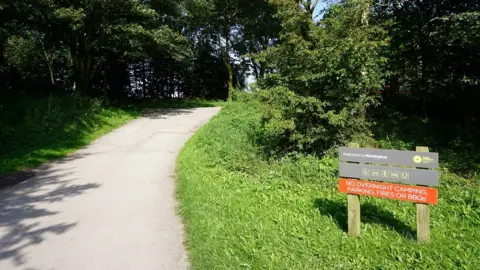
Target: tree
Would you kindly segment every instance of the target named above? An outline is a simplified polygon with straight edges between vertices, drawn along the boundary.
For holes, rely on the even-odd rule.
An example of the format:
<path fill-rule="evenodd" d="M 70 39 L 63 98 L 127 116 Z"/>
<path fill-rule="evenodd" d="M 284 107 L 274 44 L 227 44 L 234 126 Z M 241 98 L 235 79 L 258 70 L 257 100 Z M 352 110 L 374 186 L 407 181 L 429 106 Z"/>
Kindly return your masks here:
<path fill-rule="evenodd" d="M 426 116 L 443 121 L 449 119 L 453 122 L 465 121 L 469 122 L 480 115 L 480 110 L 473 104 L 478 97 L 480 72 L 478 74 L 480 60 L 479 47 L 480 41 L 479 37 L 480 5 L 478 1 L 465 0 L 453 1 L 386 1 L 373 6 L 373 22 L 387 30 L 389 38 L 388 49 L 384 51 L 384 55 L 390 60 L 386 70 L 387 84 L 383 96 L 387 108 L 405 113 Z"/>
<path fill-rule="evenodd" d="M 47 41 L 43 43 L 53 46 L 64 46 L 68 48 L 72 61 L 72 69 L 75 93 L 80 96 L 86 96 L 89 90 L 96 59 L 107 51 L 134 53 L 140 52 L 144 49 L 143 45 L 152 45 L 170 52 L 175 45 L 170 43 L 181 40 L 180 35 L 165 26 L 154 25 L 159 18 L 156 12 L 146 4 L 138 1 L 130 0 L 113 1 L 115 0 L 62 1 L 44 0 L 34 4 L 27 4 L 26 7 L 31 10 L 32 21 L 39 22 L 39 26 L 31 26 Z"/>
<path fill-rule="evenodd" d="M 7 0 L 2 9 L 8 9 L 8 16 L 2 16 L 1 54 L 6 43 L 9 59 L 2 60 L 3 69 L 12 71 L 10 78 L 18 77 L 21 84 L 13 87 L 25 89 L 31 88 L 27 82 L 49 82 L 50 86 L 41 89 L 52 88 L 74 92 L 78 96 L 102 97 L 108 101 L 131 97 L 142 98 L 154 98 L 180 96 L 182 92 L 197 95 L 190 89 L 203 89 L 203 87 L 190 86 L 193 66 L 204 69 L 217 62 L 211 59 L 221 59 L 222 67 L 215 66 L 216 74 L 222 74 L 213 85 L 225 85 L 226 97 L 231 96 L 234 85 L 242 86 L 249 68 L 253 68 L 258 77 L 265 73 L 265 68 L 252 58 L 251 53 L 259 51 L 275 43 L 279 26 L 273 18 L 272 7 L 264 0 L 247 1 L 243 0 L 234 1 L 188 0 L 181 1 L 91 0 L 78 1 L 74 0 L 59 1 L 49 0 L 33 1 L 25 0 Z M 201 54 L 206 61 L 204 67 L 196 60 Z M 205 47 L 210 51 L 207 58 Z"/>
<path fill-rule="evenodd" d="M 112 1 L 91 0 L 82 2 L 74 1 L 63 1 L 59 3 L 55 1 L 49 1 L 44 4 L 50 7 L 46 15 L 52 20 L 59 20 L 63 34 L 60 39 L 69 48 L 73 64 L 73 71 L 75 84 L 74 89 L 79 96 L 86 96 L 90 85 L 95 56 L 108 37 L 122 39 L 116 35 L 124 35 L 128 33 L 141 33 L 144 29 L 140 22 L 145 18 L 152 18 L 154 15 L 154 11 L 136 1 Z M 130 17 L 134 21 L 127 21 Z"/>
<path fill-rule="evenodd" d="M 317 23 L 312 20 L 312 3 L 308 1 L 298 1 L 292 2 L 279 0 L 275 2 L 278 7 L 283 29 L 280 35 L 281 40 L 279 45 L 267 49 L 259 55 L 274 72 L 261 82 L 261 86 L 266 90 L 261 93 L 262 100 L 268 105 L 264 117 L 267 138 L 272 141 L 276 149 L 283 152 L 302 151 L 320 153 L 339 143 L 345 143 L 357 134 L 361 134 L 367 131 L 368 123 L 366 116 L 367 109 L 378 103 L 378 93 L 383 84 L 382 67 L 385 60 L 380 54 L 384 45 L 382 29 L 368 24 L 365 14 L 367 6 L 365 1 L 342 1 L 329 7 L 323 18 Z"/>
<path fill-rule="evenodd" d="M 227 77 L 226 81 L 228 92 L 227 99 L 231 100 L 234 88 L 234 71 L 240 69 L 232 67 L 235 63 L 238 67 L 242 63 L 249 61 L 253 68 L 257 68 L 257 73 L 260 73 L 258 63 L 254 62 L 247 54 L 257 52 L 272 44 L 279 29 L 277 21 L 273 17 L 273 10 L 266 0 L 206 0 L 204 1 L 197 1 L 189 6 L 190 12 L 197 29 L 200 33 L 197 37 L 202 36 L 201 39 L 211 43 L 217 48 L 219 56 L 221 56 L 227 73 Z M 232 60 L 232 56 L 237 58 Z"/>

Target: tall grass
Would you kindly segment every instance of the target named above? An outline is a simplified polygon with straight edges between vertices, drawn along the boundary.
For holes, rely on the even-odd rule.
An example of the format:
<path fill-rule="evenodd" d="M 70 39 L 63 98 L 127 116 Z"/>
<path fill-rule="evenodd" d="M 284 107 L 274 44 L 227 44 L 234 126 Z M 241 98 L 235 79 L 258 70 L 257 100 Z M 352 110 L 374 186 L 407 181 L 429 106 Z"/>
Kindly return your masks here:
<path fill-rule="evenodd" d="M 137 111 L 105 106 L 98 100 L 81 100 L 66 96 L 35 97 L 27 96 L 17 96 L 13 97 L 0 97 L 0 175 L 36 166 L 46 161 L 62 157 L 83 146 L 102 135 L 123 124 L 133 119 L 139 115 Z"/>
<path fill-rule="evenodd" d="M 347 214 L 346 195 L 338 192 L 338 158 L 333 155 L 319 159 L 313 156 L 270 160 L 266 159 L 258 143 L 258 139 L 261 108 L 251 102 L 230 104 L 187 143 L 179 158 L 177 167 L 179 211 L 186 224 L 188 250 L 193 269 L 459 269 L 478 269 L 480 265 L 480 250 L 478 244 L 480 237 L 480 187 L 474 182 L 459 177 L 444 170 L 441 177 L 439 205 L 431 207 L 431 243 L 422 245 L 416 242 L 415 221 L 415 206 L 411 203 L 376 198 L 362 197 L 362 237 L 353 239 L 346 234 Z"/>

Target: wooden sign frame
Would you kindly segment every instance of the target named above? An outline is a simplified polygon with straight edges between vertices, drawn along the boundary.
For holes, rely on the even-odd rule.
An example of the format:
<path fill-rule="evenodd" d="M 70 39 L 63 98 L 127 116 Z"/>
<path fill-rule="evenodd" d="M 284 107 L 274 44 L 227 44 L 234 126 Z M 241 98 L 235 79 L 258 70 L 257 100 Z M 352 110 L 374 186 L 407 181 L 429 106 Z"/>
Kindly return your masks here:
<path fill-rule="evenodd" d="M 341 165 L 340 170 L 339 191 L 347 194 L 348 208 L 348 233 L 352 236 L 360 236 L 361 213 L 360 204 L 360 196 L 369 196 L 413 202 L 416 203 L 417 213 L 417 238 L 419 242 L 430 242 L 429 204 L 438 204 L 438 190 L 429 186 L 438 187 L 438 172 L 430 169 L 438 167 L 438 153 L 430 153 L 428 147 L 417 147 L 415 151 L 406 151 L 358 148 L 358 144 L 351 143 L 348 148 L 344 147 L 339 149 Z M 374 160 L 379 160 L 375 163 L 394 165 L 411 166 L 415 164 L 423 167 L 410 168 L 368 164 L 359 164 L 372 162 Z M 405 183 L 414 185 L 406 185 L 386 183 L 384 182 Z M 378 180 L 382 182 L 365 181 L 360 179 Z"/>

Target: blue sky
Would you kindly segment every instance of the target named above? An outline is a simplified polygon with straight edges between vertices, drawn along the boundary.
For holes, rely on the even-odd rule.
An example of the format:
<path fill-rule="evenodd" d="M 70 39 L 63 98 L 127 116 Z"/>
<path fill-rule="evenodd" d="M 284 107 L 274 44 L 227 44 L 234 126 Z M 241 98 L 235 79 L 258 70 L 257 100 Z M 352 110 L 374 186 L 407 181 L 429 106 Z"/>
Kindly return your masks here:
<path fill-rule="evenodd" d="M 319 1 L 319 2 L 314 12 L 314 20 L 316 16 L 324 9 L 325 5 L 324 1 Z M 315 19 L 317 20 L 320 18 Z"/>

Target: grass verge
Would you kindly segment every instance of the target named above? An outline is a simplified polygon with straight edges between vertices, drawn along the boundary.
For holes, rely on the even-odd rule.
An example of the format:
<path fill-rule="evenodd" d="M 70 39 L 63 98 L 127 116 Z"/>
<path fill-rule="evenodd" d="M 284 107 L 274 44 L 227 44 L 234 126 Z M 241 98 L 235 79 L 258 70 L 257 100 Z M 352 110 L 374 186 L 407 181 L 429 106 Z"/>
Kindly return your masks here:
<path fill-rule="evenodd" d="M 219 105 L 221 103 L 199 100 L 179 100 L 139 103 L 114 107 L 104 105 L 100 101 L 90 100 L 80 100 L 67 96 L 36 97 L 24 96 L 17 96 L 13 97 L 0 97 L 0 176 L 9 174 L 31 168 L 51 160 L 63 157 L 86 145 L 103 135 L 151 110 L 162 108 L 183 108 L 202 107 Z"/>
<path fill-rule="evenodd" d="M 441 181 L 439 205 L 431 207 L 431 243 L 422 245 L 415 243 L 415 204 L 390 200 L 362 197 L 362 237 L 356 239 L 346 236 L 346 196 L 338 192 L 338 159 L 332 156 L 319 159 L 312 157 L 267 161 L 256 143 L 259 126 L 260 112 L 253 103 L 233 103 L 226 106 L 221 113 L 205 126 L 186 144 L 179 157 L 177 167 L 179 211 L 185 222 L 187 234 L 186 242 L 191 263 L 193 269 L 454 269 L 478 269 L 480 265 L 480 251 L 478 244 L 480 237 L 480 188 L 476 182 L 461 178 L 445 170 L 442 174 Z"/>

